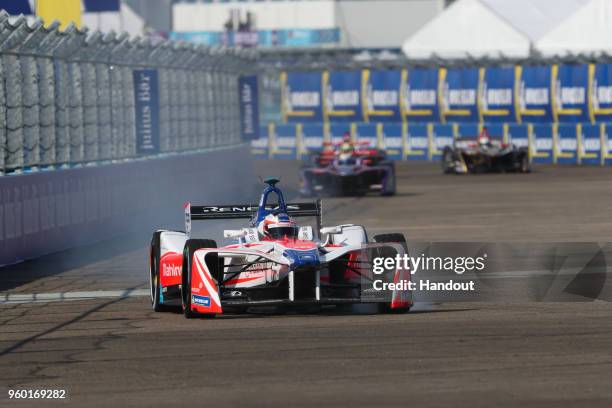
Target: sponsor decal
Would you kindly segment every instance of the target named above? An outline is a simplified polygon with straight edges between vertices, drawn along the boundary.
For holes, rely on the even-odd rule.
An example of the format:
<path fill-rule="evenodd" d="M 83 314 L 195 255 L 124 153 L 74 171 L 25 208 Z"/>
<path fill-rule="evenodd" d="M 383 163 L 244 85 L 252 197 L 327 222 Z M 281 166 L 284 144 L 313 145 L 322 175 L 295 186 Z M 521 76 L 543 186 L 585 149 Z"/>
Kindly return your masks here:
<path fill-rule="evenodd" d="M 208 307 L 210 307 L 210 297 L 206 296 L 194 295 L 192 295 L 192 304 L 197 305 Z"/>
<path fill-rule="evenodd" d="M 181 274 L 182 266 L 168 264 L 164 263 L 163 265 L 162 263 L 162 276 L 169 277 L 177 277 L 181 276 Z"/>

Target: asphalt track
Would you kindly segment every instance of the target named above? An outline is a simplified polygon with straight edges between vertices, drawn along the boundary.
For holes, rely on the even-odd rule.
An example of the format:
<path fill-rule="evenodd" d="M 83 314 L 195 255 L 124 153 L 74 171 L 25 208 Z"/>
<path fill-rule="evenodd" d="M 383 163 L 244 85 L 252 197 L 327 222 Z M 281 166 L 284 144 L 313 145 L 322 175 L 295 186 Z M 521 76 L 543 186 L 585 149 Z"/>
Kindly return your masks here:
<path fill-rule="evenodd" d="M 575 302 L 532 302 L 525 300 L 520 285 L 507 284 L 515 296 L 487 302 L 424 303 L 407 315 L 380 315 L 326 311 L 318 315 L 270 315 L 226 316 L 212 320 L 186 320 L 179 314 L 150 312 L 149 299 L 142 295 L 148 284 L 146 246 L 150 235 L 143 232 L 84 248 L 63 252 L 0 270 L 0 301 L 13 300 L 0 306 L 0 406 L 153 406 L 187 404 L 198 406 L 426 406 L 507 407 L 612 406 L 612 307 L 608 301 L 585 298 Z M 536 167 L 535 173 L 467 176 L 442 176 L 437 165 L 422 163 L 402 163 L 398 168 L 398 195 L 389 199 L 373 196 L 324 199 L 325 225 L 358 221 L 367 226 L 370 233 L 402 231 L 409 239 L 427 241 L 612 241 L 612 168 Z M 287 161 L 259 162 L 248 180 L 258 175 L 282 175 L 282 184 L 295 189 L 297 164 Z M 67 399 L 60 401 L 7 400 L 7 389 L 66 389 Z"/>

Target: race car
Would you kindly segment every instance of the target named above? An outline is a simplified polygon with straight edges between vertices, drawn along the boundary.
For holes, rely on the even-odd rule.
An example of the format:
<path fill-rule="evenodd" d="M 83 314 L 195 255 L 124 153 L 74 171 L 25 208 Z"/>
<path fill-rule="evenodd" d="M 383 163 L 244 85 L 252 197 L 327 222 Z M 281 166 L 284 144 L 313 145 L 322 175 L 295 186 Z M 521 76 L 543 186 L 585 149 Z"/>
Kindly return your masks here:
<path fill-rule="evenodd" d="M 368 142 L 360 143 L 353 143 L 348 135 L 339 146 L 328 142 L 324 143 L 322 151 L 313 153 L 300 170 L 300 191 L 303 196 L 363 194 L 374 191 L 387 196 L 395 194 L 396 190 L 395 167 L 393 161 L 387 159 L 386 154 L 383 150 L 370 147 Z"/>
<path fill-rule="evenodd" d="M 485 127 L 477 138 L 461 138 L 454 140 L 453 146 L 446 146 L 443 151 L 441 164 L 444 173 L 447 174 L 483 173 L 488 172 L 517 172 L 526 173 L 530 171 L 530 165 L 528 149 L 525 147 L 520 147 L 491 138 L 486 128 Z"/>
<path fill-rule="evenodd" d="M 361 303 L 373 303 L 379 312 L 398 313 L 407 312 L 412 304 L 412 294 L 409 287 L 410 271 L 398 265 L 384 270 L 372 268 L 374 258 L 403 256 L 407 250 L 405 237 L 401 234 L 384 234 L 374 236 L 370 242 L 363 226 L 349 224 L 327 227 L 321 227 L 321 202 L 307 203 L 286 203 L 280 189 L 276 187 L 278 180 L 272 178 L 265 180 L 268 185 L 262 193 L 259 205 L 255 207 L 247 204 L 203 206 L 185 205 L 185 232 L 162 230 L 154 232 L 150 247 L 150 288 L 153 311 L 181 309 L 186 317 L 212 317 L 224 313 L 244 313 L 262 307 L 272 307 L 286 311 L 303 307 L 316 307 Z M 251 219 L 247 228 L 224 230 L 224 237 L 235 241 L 219 248 L 214 240 L 190 237 L 192 220 L 228 220 L 232 219 Z M 293 220 L 297 217 L 316 217 L 316 230 L 311 226 L 298 226 Z"/>

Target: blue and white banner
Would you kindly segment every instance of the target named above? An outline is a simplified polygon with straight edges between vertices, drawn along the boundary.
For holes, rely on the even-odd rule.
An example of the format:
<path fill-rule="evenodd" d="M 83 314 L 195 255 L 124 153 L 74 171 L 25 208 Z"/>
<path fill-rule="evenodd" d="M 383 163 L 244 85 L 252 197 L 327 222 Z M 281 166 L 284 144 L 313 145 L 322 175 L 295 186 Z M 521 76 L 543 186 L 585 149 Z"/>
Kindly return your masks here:
<path fill-rule="evenodd" d="M 271 143 L 272 153 L 273 157 L 280 158 L 295 158 L 297 153 L 296 124 L 278 124 L 280 125 L 271 126 L 272 131 L 270 135 L 272 141 Z"/>
<path fill-rule="evenodd" d="M 436 160 L 440 158 L 443 153 L 444 148 L 447 146 L 452 146 L 454 141 L 454 130 L 453 125 L 449 124 L 434 124 L 433 127 L 433 131 L 431 135 L 432 138 L 429 152 L 429 156 L 430 160 Z"/>
<path fill-rule="evenodd" d="M 422 69 L 417 68 L 409 70 L 402 70 L 402 81 L 400 99 L 402 116 L 409 122 L 436 122 L 440 120 L 438 95 L 439 89 L 439 69 Z"/>
<path fill-rule="evenodd" d="M 604 129 L 604 124 L 583 124 L 581 125 L 577 125 L 579 128 L 579 146 L 578 144 L 579 160 L 579 164 L 596 165 L 601 165 L 601 141 L 602 129 Z"/>
<path fill-rule="evenodd" d="M 260 137 L 251 141 L 251 153 L 257 158 L 269 158 L 269 145 L 270 141 L 269 134 L 269 126 L 261 126 L 259 131 Z"/>
<path fill-rule="evenodd" d="M 404 138 L 404 133 L 405 125 L 401 123 L 383 123 L 381 127 L 384 147 L 389 158 L 395 160 L 399 160 L 403 158 Z"/>
<path fill-rule="evenodd" d="M 349 123 L 342 123 L 338 122 L 334 123 L 333 122 L 329 124 L 329 133 L 330 139 L 332 143 L 338 143 L 342 142 L 345 136 L 352 136 L 352 125 Z"/>
<path fill-rule="evenodd" d="M 429 156 L 429 135 L 432 124 L 426 124 L 416 123 L 412 124 L 408 123 L 407 130 L 408 135 L 407 138 L 407 144 L 405 152 L 405 155 L 408 160 L 427 160 Z"/>
<path fill-rule="evenodd" d="M 355 137 L 357 141 L 363 143 L 367 143 L 367 146 L 374 148 L 378 146 L 378 128 L 377 124 L 373 123 L 360 123 L 355 126 Z"/>
<path fill-rule="evenodd" d="M 361 86 L 361 71 L 334 71 L 323 73 L 323 83 L 325 92 L 324 117 L 331 121 L 336 121 L 340 122 L 349 121 L 362 121 Z"/>
<path fill-rule="evenodd" d="M 302 125 L 302 134 L 303 148 L 308 151 L 312 151 L 321 150 L 323 145 L 325 129 L 323 124 L 311 124 L 307 123 Z"/>
<path fill-rule="evenodd" d="M 555 98 L 554 99 L 556 115 L 559 122 L 585 122 L 590 121 L 590 117 L 588 97 L 589 87 L 589 66 L 585 64 L 563 64 L 565 65 L 553 66 L 553 68 L 556 72 L 556 77 L 554 91 Z"/>
<path fill-rule="evenodd" d="M 529 130 L 528 125 L 513 123 L 515 124 L 508 124 L 508 131 L 507 138 L 509 143 L 511 143 L 517 147 L 529 147 Z"/>
<path fill-rule="evenodd" d="M 120 0 L 83 0 L 83 3 L 85 12 L 99 12 L 120 11 Z"/>
<path fill-rule="evenodd" d="M 0 0 L 0 9 L 4 10 L 10 15 L 18 15 L 20 14 L 29 15 L 33 14 L 34 8 L 30 3 L 30 0 Z"/>
<path fill-rule="evenodd" d="M 597 121 L 607 122 L 612 121 L 612 64 L 595 64 L 590 66 L 592 73 L 592 88 L 591 86 L 592 103 L 591 110 L 592 108 L 593 119 Z"/>
<path fill-rule="evenodd" d="M 538 124 L 532 124 L 532 129 L 530 145 L 530 154 L 533 162 L 538 163 L 553 163 L 553 148 L 554 144 L 553 125 L 549 124 Z"/>
<path fill-rule="evenodd" d="M 364 104 L 363 108 L 364 120 L 369 121 L 401 122 L 400 101 L 401 71 L 381 70 L 371 70 L 365 69 L 362 73 L 363 91 L 365 95 L 363 99 Z"/>
<path fill-rule="evenodd" d="M 516 71 L 515 67 L 492 67 L 490 68 L 481 68 L 480 74 L 481 78 L 480 109 L 480 114 L 484 122 L 516 122 L 515 107 L 515 75 Z"/>
<path fill-rule="evenodd" d="M 525 122 L 546 122 L 550 123 L 554 121 L 554 117 L 551 94 L 551 87 L 553 79 L 553 71 L 551 66 L 523 66 L 518 68 L 519 75 L 519 87 L 518 91 L 519 97 L 519 109 L 518 116 Z"/>
<path fill-rule="evenodd" d="M 281 110 L 284 121 L 289 122 L 323 122 L 322 74 L 318 72 L 283 72 L 281 75 Z"/>
<path fill-rule="evenodd" d="M 150 154 L 159 153 L 160 149 L 159 136 L 159 108 L 158 79 L 157 70 L 153 69 L 141 69 L 133 71 L 134 94 L 135 100 L 135 120 L 136 142 L 136 150 L 138 154 Z"/>
<path fill-rule="evenodd" d="M 477 99 L 479 83 L 479 68 L 450 69 L 440 68 L 441 96 L 440 107 L 444 120 L 456 122 L 479 122 L 478 102 Z"/>
<path fill-rule="evenodd" d="M 259 138 L 259 121 L 258 98 L 258 77 L 254 75 L 252 76 L 241 76 L 239 79 L 239 99 L 240 107 L 241 129 L 242 140 L 250 140 Z"/>
<path fill-rule="evenodd" d="M 578 137 L 577 132 L 578 128 L 576 124 L 563 123 L 561 124 L 555 125 L 556 129 L 556 138 L 554 160 L 555 163 L 566 164 L 576 164 L 578 161 Z"/>

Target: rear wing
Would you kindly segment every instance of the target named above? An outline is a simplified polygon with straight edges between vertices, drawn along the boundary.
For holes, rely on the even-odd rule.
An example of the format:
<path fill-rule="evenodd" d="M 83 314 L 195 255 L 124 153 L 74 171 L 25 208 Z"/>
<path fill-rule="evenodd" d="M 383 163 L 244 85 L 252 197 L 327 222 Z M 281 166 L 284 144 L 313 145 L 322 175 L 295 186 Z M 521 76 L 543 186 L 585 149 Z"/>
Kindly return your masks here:
<path fill-rule="evenodd" d="M 259 206 L 250 204 L 225 205 L 211 206 L 195 206 L 188 202 L 184 205 L 185 213 L 185 230 L 188 235 L 191 231 L 191 220 L 209 220 L 232 219 L 251 219 L 259 209 Z M 322 204 L 320 199 L 315 202 L 303 203 L 290 203 L 286 204 L 287 214 L 292 217 L 316 217 L 317 221 L 317 228 L 319 232 L 322 225 Z M 279 207 L 272 205 L 266 205 L 265 209 L 271 211 Z"/>

